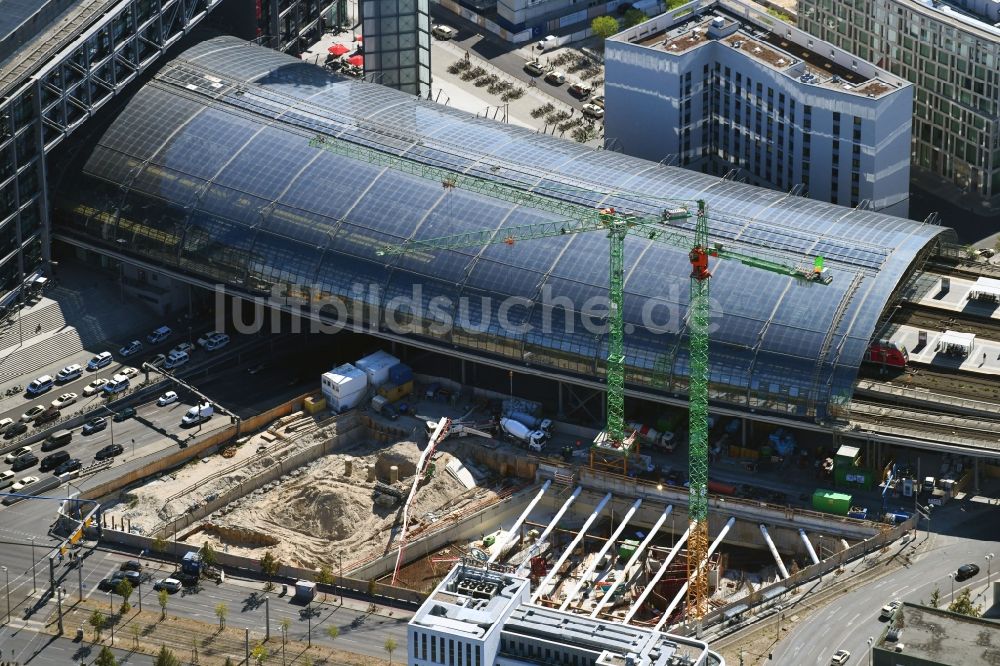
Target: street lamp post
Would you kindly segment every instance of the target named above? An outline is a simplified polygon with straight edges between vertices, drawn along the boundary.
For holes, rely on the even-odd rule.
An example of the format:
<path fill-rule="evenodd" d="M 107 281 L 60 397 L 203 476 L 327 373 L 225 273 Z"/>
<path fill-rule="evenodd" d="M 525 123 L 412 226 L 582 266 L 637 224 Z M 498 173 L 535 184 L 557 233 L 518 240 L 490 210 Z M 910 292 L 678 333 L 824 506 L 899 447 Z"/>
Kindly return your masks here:
<path fill-rule="evenodd" d="M 6 614 L 6 623 L 9 624 L 10 622 L 10 607 L 9 584 L 9 572 L 7 567 L 3 565 L 2 570 L 5 576 L 5 587 L 6 605 L 7 609 Z"/>
<path fill-rule="evenodd" d="M 33 587 L 33 593 L 37 591 L 36 574 L 35 565 L 36 561 L 35 554 L 35 538 L 33 535 L 30 540 L 31 541 L 32 555 L 32 562 L 31 566 Z"/>
<path fill-rule="evenodd" d="M 874 637 L 868 637 L 867 642 L 868 650 L 868 666 L 871 666 L 872 662 L 872 648 L 874 641 Z"/>
<path fill-rule="evenodd" d="M 990 553 L 985 556 L 985 560 L 987 561 L 988 572 L 987 583 L 987 590 L 990 586 L 991 568 L 991 560 L 995 557 L 995 553 Z"/>
<path fill-rule="evenodd" d="M 955 575 L 953 574 L 948 574 L 948 576 L 951 581 L 951 596 L 950 598 L 953 603 L 954 601 L 954 587 Z"/>

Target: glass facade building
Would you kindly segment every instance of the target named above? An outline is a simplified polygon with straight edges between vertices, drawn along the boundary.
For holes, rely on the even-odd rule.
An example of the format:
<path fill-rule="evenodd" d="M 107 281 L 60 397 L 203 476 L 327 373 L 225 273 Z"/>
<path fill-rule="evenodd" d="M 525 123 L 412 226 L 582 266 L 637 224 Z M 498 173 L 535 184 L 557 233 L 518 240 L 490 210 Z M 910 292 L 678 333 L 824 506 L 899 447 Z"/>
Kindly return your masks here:
<path fill-rule="evenodd" d="M 362 0 L 360 3 L 364 50 L 364 70 L 366 75 L 372 74 L 374 82 L 415 95 L 429 96 L 431 86 L 430 23 L 428 0 Z"/>
<path fill-rule="evenodd" d="M 506 227 L 566 219 L 565 215 L 459 188 L 421 172 L 422 164 L 517 186 L 549 200 L 591 207 L 608 206 L 660 219 L 665 206 L 706 199 L 712 240 L 749 255 L 778 254 L 787 262 L 809 267 L 820 254 L 835 278 L 829 286 L 809 283 L 724 260 L 712 265 L 711 398 L 718 403 L 806 419 L 825 419 L 833 405 L 849 401 L 860 361 L 893 295 L 944 229 L 872 212 L 852 210 L 603 151 L 480 118 L 382 86 L 338 77 L 296 59 L 231 38 L 216 38 L 197 45 L 166 65 L 80 155 L 82 165 L 58 190 L 56 238 L 97 252 L 116 253 L 198 284 L 219 283 L 234 295 L 261 296 L 290 292 L 328 307 L 321 314 L 390 338 L 401 324 L 412 344 L 509 364 L 529 364 L 553 377 L 602 379 L 607 346 L 601 318 L 608 288 L 608 241 L 603 233 L 585 233 L 517 243 L 379 256 L 378 247 L 486 228 L 500 236 Z M 686 320 L 690 266 L 685 250 L 631 235 L 625 245 L 626 380 L 631 390 L 684 394 L 688 375 Z M 317 136 L 407 159 L 407 170 L 317 148 Z M 675 233 L 688 238 L 694 219 L 670 223 Z"/>
<path fill-rule="evenodd" d="M 799 0 L 798 23 L 802 29 L 885 68 L 915 84 L 911 157 L 912 165 L 938 175 L 953 186 L 951 191 L 938 192 L 952 197 L 968 194 L 993 207 L 1000 205 L 1000 30 L 995 3 L 979 3 L 963 0 L 957 3 L 905 0 Z M 984 10 L 982 17 L 961 10 L 963 6 L 970 10 Z M 987 4 L 993 5 L 986 15 Z"/>

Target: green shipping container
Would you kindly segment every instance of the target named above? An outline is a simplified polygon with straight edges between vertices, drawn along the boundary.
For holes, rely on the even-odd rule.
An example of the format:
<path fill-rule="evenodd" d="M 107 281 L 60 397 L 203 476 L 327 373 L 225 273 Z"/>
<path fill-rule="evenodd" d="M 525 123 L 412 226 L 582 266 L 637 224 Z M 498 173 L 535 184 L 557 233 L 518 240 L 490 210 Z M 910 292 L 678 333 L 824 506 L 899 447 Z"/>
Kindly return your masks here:
<path fill-rule="evenodd" d="M 846 516 L 851 507 L 852 499 L 851 495 L 836 492 L 831 490 L 818 489 L 813 493 L 812 503 L 814 508 L 819 511 L 831 513 L 842 516 Z"/>
<path fill-rule="evenodd" d="M 866 489 L 871 489 L 874 479 L 874 474 L 869 470 L 848 466 L 839 466 L 835 468 L 834 477 L 837 486 L 854 486 Z"/>
<path fill-rule="evenodd" d="M 619 558 L 626 561 L 634 554 L 640 543 L 638 540 L 625 540 L 619 549 Z"/>

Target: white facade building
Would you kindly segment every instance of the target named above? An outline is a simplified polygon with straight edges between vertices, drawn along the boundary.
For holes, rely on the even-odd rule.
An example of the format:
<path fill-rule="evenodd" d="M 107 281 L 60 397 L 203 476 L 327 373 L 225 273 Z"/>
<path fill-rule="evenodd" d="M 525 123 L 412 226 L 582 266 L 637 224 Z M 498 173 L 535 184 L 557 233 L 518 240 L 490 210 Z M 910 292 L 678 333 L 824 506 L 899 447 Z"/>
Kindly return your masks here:
<path fill-rule="evenodd" d="M 710 652 L 706 643 L 645 628 L 600 620 L 530 604 L 530 581 L 503 567 L 488 566 L 469 560 L 464 560 L 453 568 L 411 619 L 408 628 L 407 662 L 413 666 L 525 666 L 541 664 L 562 664 L 568 666 L 663 666 L 678 664 L 689 666 L 726 665 L 720 656 Z"/>
<path fill-rule="evenodd" d="M 908 212 L 909 162 L 913 87 L 908 82 L 736 0 L 698 0 L 613 36 L 606 44 L 606 146 L 633 155 L 724 176 L 734 168 L 751 183 L 787 191 L 796 189 L 811 198 L 852 207 L 862 206 L 904 217 Z"/>

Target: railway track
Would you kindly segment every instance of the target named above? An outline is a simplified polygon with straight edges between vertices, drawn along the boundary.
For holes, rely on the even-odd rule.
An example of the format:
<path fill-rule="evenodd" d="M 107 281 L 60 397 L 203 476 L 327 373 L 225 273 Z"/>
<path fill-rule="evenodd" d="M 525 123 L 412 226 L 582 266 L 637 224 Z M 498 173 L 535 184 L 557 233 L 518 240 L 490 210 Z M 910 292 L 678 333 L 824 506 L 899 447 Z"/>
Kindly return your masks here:
<path fill-rule="evenodd" d="M 949 441 L 967 446 L 1000 450 L 1000 420 L 977 417 L 963 416 L 930 410 L 909 407 L 905 408 L 896 407 L 877 402 L 854 399 L 851 404 L 850 422 L 856 426 L 872 426 L 872 430 L 879 430 L 925 438 L 929 435 L 933 435 L 935 440 Z"/>
<path fill-rule="evenodd" d="M 1000 266 L 995 265 L 983 262 L 964 262 L 960 263 L 940 260 L 934 261 L 933 260 L 926 263 L 924 269 L 924 273 L 949 276 L 972 277 L 989 277 L 1000 278 Z"/>
<path fill-rule="evenodd" d="M 896 323 L 934 330 L 952 330 L 962 332 L 970 332 L 990 340 L 1000 341 L 1000 320 L 994 319 L 987 316 L 978 316 L 971 313 L 935 308 L 929 305 L 913 303 L 905 303 L 900 305 L 892 321 Z"/>

